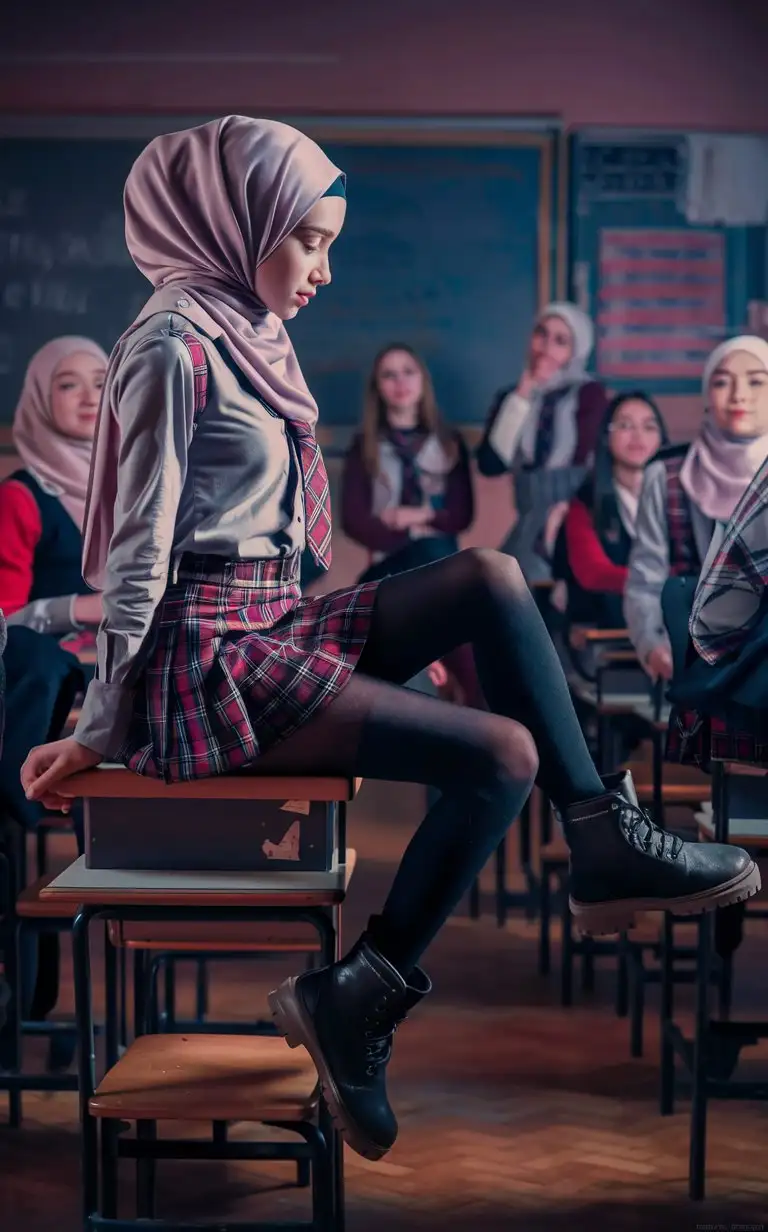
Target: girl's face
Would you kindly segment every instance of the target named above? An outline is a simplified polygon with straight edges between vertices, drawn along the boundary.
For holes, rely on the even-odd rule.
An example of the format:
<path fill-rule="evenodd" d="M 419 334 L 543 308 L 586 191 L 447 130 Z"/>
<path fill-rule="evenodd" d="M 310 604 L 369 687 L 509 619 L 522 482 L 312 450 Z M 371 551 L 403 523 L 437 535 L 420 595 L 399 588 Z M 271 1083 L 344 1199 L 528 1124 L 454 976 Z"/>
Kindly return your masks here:
<path fill-rule="evenodd" d="M 563 318 L 553 315 L 546 317 L 535 326 L 530 347 L 530 367 L 532 375 L 541 379 L 549 378 L 566 366 L 573 356 L 574 342 L 570 328 Z"/>
<path fill-rule="evenodd" d="M 620 465 L 634 469 L 642 469 L 660 448 L 662 441 L 662 434 L 656 415 L 646 402 L 639 398 L 633 398 L 622 402 L 615 412 L 610 425 L 609 449 L 614 462 Z"/>
<path fill-rule="evenodd" d="M 709 384 L 709 406 L 718 427 L 733 437 L 749 438 L 768 433 L 768 371 L 762 361 L 747 351 L 734 351 L 725 357 L 712 374 Z"/>
<path fill-rule="evenodd" d="M 395 419 L 399 422 L 408 417 L 415 421 L 423 394 L 423 379 L 421 370 L 418 364 L 408 352 L 396 349 L 386 353 L 379 362 L 376 377 L 376 383 L 379 394 L 387 409 L 388 419 Z"/>
<path fill-rule="evenodd" d="M 106 371 L 105 364 L 89 352 L 76 352 L 60 361 L 54 372 L 51 387 L 51 413 L 56 428 L 63 436 L 80 440 L 92 440 L 95 432 L 100 398 Z"/>
<path fill-rule="evenodd" d="M 319 287 L 330 283 L 331 277 L 329 258 L 330 247 L 342 228 L 346 211 L 346 200 L 338 195 L 319 200 L 268 258 L 258 266 L 255 276 L 255 287 L 257 295 L 266 308 L 283 320 L 292 319 L 315 295 Z"/>

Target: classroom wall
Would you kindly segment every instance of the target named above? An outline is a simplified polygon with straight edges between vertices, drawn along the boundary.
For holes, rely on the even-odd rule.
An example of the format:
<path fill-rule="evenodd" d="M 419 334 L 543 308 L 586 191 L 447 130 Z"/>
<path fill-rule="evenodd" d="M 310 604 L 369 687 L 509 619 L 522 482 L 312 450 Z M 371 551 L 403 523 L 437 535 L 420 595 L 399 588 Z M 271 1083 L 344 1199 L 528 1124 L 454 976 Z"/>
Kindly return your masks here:
<path fill-rule="evenodd" d="M 768 5 L 746 0 L 593 0 L 550 0 L 544 5 L 498 0 L 343 0 L 295 0 L 289 5 L 271 6 L 256 0 L 194 0 L 135 0 L 129 8 L 82 0 L 71 6 L 40 0 L 35 5 L 15 5 L 4 19 L 0 50 L 0 112 L 37 114 L 100 113 L 205 115 L 237 110 L 297 116 L 310 113 L 557 116 L 569 127 L 605 124 L 676 130 L 737 130 L 768 133 L 768 91 L 765 70 L 768 48 Z M 499 544 L 514 517 L 509 480 L 477 478 L 477 521 L 464 542 Z M 702 413 L 699 398 L 689 396 L 660 398 L 674 440 L 690 439 Z M 338 534 L 331 584 L 345 584 L 364 567 L 365 554 Z M 0 475 L 16 462 L 8 454 L 0 458 Z M 339 462 L 331 459 L 332 482 L 338 480 Z"/>
<path fill-rule="evenodd" d="M 133 0 L 132 5 L 104 5 L 102 0 L 81 0 L 71 5 L 40 0 L 30 5 L 13 4 L 4 18 L 0 60 L 0 111 L 218 112 L 226 110 L 305 112 L 559 115 L 567 125 L 610 124 L 689 129 L 768 131 L 768 92 L 765 69 L 768 46 L 768 5 L 754 0 L 549 0 L 544 4 L 510 0 L 302 0 L 274 6 L 259 0 L 166 0 Z"/>

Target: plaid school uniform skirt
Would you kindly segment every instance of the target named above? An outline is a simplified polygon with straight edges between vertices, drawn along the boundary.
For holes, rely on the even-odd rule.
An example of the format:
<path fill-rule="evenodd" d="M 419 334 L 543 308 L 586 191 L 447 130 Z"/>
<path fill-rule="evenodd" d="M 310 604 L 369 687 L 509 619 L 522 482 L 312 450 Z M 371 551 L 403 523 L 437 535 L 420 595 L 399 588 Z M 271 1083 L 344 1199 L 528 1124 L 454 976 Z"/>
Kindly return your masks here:
<path fill-rule="evenodd" d="M 768 767 L 768 715 L 755 713 L 750 727 L 742 726 L 723 717 L 701 714 L 695 710 L 673 708 L 667 735 L 665 760 L 675 763 L 695 765 L 709 773 L 713 761 L 736 762 Z"/>
<path fill-rule="evenodd" d="M 157 619 L 155 642 L 137 688 L 132 722 L 119 759 L 134 772 L 170 782 L 191 780 L 235 772 L 255 762 L 263 752 L 288 737 L 341 693 L 354 671 L 368 637 L 378 583 L 369 583 L 323 596 L 302 599 L 299 582 L 300 557 L 228 563 L 217 557 L 183 557 L 176 581 L 167 588 Z"/>

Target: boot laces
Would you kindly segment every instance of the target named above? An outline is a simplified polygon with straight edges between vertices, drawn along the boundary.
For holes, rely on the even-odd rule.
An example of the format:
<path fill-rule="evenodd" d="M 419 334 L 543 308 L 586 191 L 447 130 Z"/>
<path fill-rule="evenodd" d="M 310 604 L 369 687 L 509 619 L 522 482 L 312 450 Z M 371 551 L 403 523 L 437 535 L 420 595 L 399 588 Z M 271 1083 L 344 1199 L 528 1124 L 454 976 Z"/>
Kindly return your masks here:
<path fill-rule="evenodd" d="M 387 1064 L 392 1054 L 395 1032 L 405 1016 L 393 1017 L 385 999 L 376 1005 L 373 1012 L 365 1020 L 365 1035 L 366 1073 L 372 1078 L 378 1069 Z"/>
<path fill-rule="evenodd" d="M 674 835 L 655 824 L 645 811 L 627 801 L 622 796 L 621 803 L 614 806 L 620 809 L 622 824 L 628 839 L 637 849 L 656 857 L 676 860 L 683 846 L 683 842 L 678 836 Z"/>

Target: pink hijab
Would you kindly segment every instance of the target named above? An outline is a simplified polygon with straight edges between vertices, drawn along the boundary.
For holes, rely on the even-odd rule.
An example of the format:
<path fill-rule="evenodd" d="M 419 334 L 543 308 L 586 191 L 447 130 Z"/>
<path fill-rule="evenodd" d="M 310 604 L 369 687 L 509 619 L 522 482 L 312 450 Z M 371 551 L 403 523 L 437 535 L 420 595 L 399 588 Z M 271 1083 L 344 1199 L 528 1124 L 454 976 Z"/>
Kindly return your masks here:
<path fill-rule="evenodd" d="M 25 469 L 33 473 L 45 489 L 56 495 L 78 528 L 82 531 L 93 441 L 70 438 L 62 434 L 54 422 L 51 403 L 52 383 L 56 370 L 64 360 L 78 352 L 86 352 L 106 366 L 108 361 L 106 354 L 98 344 L 87 338 L 76 336 L 65 336 L 50 341 L 33 356 L 27 368 L 20 398 L 15 413 L 12 432 L 13 442 Z"/>
<path fill-rule="evenodd" d="M 750 438 L 736 438 L 725 434 L 707 414 L 701 430 L 687 454 L 680 473 L 680 482 L 685 492 L 706 516 L 717 522 L 727 523 L 744 493 L 768 455 L 768 434 Z M 768 342 L 756 336 L 739 336 L 721 343 L 709 356 L 703 374 L 703 392 L 706 400 L 709 396 L 709 384 L 713 374 L 723 359 L 735 351 L 746 351 L 768 370 Z"/>
<path fill-rule="evenodd" d="M 157 289 L 173 286 L 201 307 L 223 331 L 221 341 L 255 390 L 275 412 L 313 428 L 318 410 L 305 381 L 284 324 L 258 300 L 255 290 L 255 270 L 295 228 L 303 216 L 321 199 L 341 173 L 310 138 L 283 123 L 229 115 L 198 127 L 155 138 L 136 160 L 127 179 L 124 195 L 127 247 L 137 267 Z M 112 355 L 97 430 L 86 513 L 83 572 L 90 586 L 103 588 L 105 566 L 114 523 L 120 433 L 117 412 L 108 393 L 119 360 L 118 345 Z M 121 339 L 125 339 L 152 310 L 151 302 Z"/>

